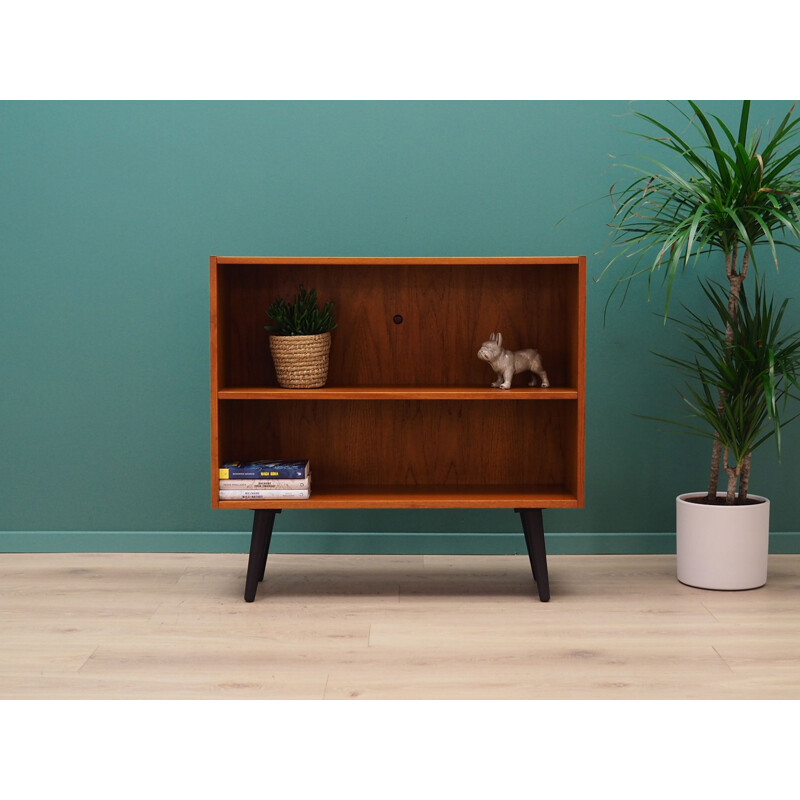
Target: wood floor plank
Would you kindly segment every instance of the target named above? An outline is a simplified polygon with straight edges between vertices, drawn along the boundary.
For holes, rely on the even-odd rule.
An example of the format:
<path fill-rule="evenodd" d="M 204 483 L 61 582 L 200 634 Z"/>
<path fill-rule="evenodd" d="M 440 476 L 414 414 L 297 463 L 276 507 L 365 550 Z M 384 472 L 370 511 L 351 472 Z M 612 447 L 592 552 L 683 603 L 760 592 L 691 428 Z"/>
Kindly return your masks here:
<path fill-rule="evenodd" d="M 13 676 L 2 679 L 2 699 L 32 700 L 45 698 L 54 700 L 69 699 L 97 700 L 108 699 L 169 700 L 245 699 L 290 700 L 322 699 L 328 675 L 310 672 L 281 671 L 266 673 L 245 680 L 237 674 L 229 675 L 221 674 L 212 679 L 184 676 L 180 681 L 169 675 L 164 678 L 90 676 L 78 675 L 62 676 Z"/>

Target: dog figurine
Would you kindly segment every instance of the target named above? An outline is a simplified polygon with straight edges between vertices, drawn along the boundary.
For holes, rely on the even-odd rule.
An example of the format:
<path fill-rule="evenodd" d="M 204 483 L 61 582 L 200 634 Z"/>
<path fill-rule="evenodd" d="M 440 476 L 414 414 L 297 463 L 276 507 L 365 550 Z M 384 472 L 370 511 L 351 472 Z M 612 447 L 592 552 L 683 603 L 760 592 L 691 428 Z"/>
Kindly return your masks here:
<path fill-rule="evenodd" d="M 488 362 L 496 374 L 498 379 L 490 385 L 496 388 L 509 389 L 514 375 L 521 372 L 530 371 L 532 376 L 529 386 L 537 385 L 536 376 L 538 376 L 542 388 L 548 388 L 550 384 L 538 351 L 534 349 L 525 349 L 514 351 L 508 350 L 502 347 L 502 334 L 493 332 L 488 340 L 482 344 L 477 354 L 479 359 Z"/>

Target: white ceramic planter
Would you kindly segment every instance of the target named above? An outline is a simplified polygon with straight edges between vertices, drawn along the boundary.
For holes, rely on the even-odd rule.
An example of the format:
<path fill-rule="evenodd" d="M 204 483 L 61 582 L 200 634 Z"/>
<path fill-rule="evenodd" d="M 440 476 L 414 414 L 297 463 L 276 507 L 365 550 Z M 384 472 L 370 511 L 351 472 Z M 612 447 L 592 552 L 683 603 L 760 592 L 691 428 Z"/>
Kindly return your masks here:
<path fill-rule="evenodd" d="M 679 495 L 676 501 L 677 577 L 680 582 L 698 588 L 725 590 L 742 590 L 760 587 L 766 584 L 769 540 L 769 499 L 750 494 L 750 499 L 762 501 L 755 504 L 739 506 L 709 505 L 687 502 L 686 498 L 703 496 L 697 493 Z"/>

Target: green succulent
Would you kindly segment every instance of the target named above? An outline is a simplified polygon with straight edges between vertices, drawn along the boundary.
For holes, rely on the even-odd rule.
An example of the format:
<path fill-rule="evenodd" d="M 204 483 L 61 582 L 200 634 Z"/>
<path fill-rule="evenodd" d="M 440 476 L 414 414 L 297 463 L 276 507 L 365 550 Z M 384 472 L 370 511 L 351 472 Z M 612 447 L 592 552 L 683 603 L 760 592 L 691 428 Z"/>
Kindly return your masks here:
<path fill-rule="evenodd" d="M 337 326 L 333 313 L 334 302 L 330 301 L 320 308 L 318 303 L 316 289 L 306 290 L 304 286 L 300 285 L 298 295 L 288 304 L 284 298 L 278 299 L 270 305 L 266 313 L 276 324 L 265 326 L 266 330 L 276 335 L 285 336 L 316 335 L 333 330 Z"/>

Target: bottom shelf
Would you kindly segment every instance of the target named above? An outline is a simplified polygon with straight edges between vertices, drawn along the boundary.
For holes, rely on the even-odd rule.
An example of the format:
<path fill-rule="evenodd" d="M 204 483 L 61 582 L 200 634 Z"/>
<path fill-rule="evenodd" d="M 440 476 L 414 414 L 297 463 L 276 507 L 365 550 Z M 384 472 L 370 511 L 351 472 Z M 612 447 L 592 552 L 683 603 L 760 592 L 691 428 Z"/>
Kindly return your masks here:
<path fill-rule="evenodd" d="M 578 501 L 574 493 L 561 486 L 511 485 L 495 486 L 458 486 L 432 485 L 424 486 L 380 485 L 314 486 L 313 481 L 311 496 L 308 500 L 254 500 L 218 501 L 219 509 L 279 509 L 416 508 L 579 508 Z"/>

